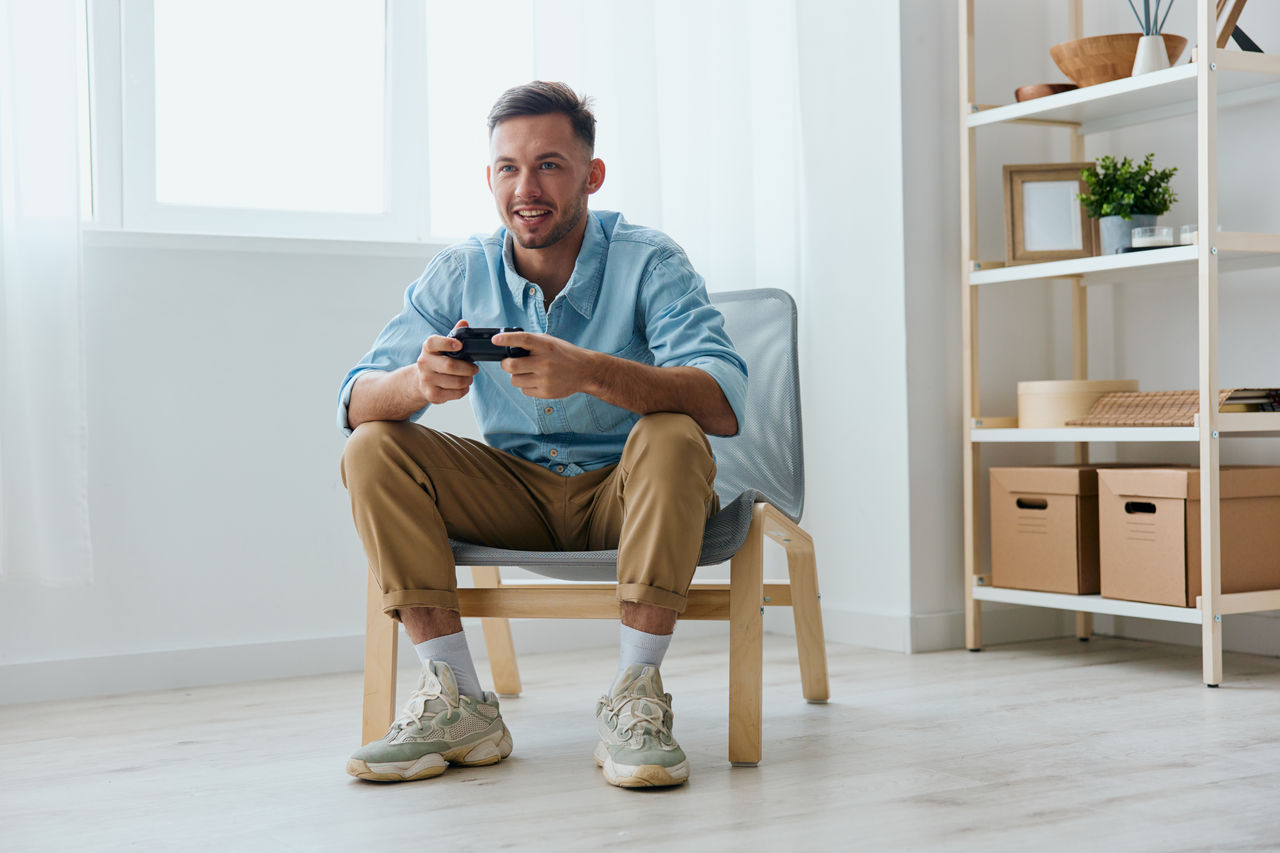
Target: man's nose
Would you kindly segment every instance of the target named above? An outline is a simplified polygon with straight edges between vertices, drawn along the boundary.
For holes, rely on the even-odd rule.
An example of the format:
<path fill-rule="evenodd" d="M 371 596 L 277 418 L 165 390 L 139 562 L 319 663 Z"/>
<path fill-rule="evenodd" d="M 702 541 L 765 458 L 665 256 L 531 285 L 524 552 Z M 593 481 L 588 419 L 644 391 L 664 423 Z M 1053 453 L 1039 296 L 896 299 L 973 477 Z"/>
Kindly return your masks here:
<path fill-rule="evenodd" d="M 518 181 L 516 188 L 516 197 L 522 199 L 535 199 L 541 196 L 540 186 L 536 172 L 531 171 L 523 173 Z"/>

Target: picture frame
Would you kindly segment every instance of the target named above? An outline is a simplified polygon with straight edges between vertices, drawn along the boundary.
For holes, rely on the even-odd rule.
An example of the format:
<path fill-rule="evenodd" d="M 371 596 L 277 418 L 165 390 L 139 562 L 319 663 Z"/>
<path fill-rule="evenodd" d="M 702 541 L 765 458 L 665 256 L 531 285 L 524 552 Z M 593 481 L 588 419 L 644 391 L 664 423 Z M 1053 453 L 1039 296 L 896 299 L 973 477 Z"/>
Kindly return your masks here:
<path fill-rule="evenodd" d="M 1090 257 L 1099 253 L 1098 221 L 1089 217 L 1076 197 L 1087 188 L 1080 176 L 1081 171 L 1094 165 L 1090 162 L 1007 165 L 1003 167 L 1006 265 L 1013 265 Z"/>

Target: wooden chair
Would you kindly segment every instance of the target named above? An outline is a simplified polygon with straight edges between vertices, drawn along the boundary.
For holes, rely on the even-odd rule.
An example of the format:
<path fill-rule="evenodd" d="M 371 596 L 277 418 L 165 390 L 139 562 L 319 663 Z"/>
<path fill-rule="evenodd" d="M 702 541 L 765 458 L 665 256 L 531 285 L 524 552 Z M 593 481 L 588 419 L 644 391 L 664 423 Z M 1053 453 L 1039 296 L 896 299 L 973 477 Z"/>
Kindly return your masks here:
<path fill-rule="evenodd" d="M 729 584 L 693 583 L 682 619 L 727 619 L 730 625 L 729 760 L 736 765 L 757 765 L 762 755 L 762 656 L 763 610 L 766 606 L 792 606 L 795 624 L 803 695 L 810 703 L 828 700 L 828 677 L 813 542 L 799 526 L 804 494 L 795 305 L 788 293 L 773 288 L 711 294 L 711 300 L 724 315 L 728 332 L 749 367 L 749 386 L 745 417 L 738 437 L 711 437 L 717 460 L 717 487 L 723 509 L 708 521 L 699 566 L 730 562 Z M 617 552 L 523 552 L 453 542 L 455 563 L 472 567 L 476 589 L 459 589 L 461 615 L 481 618 L 496 693 L 506 696 L 522 692 L 508 619 L 513 618 L 620 618 L 615 593 Z M 382 612 L 381 592 L 371 573 L 368 589 L 364 690 L 363 743 L 384 735 L 395 714 L 397 624 Z M 784 546 L 790 582 L 764 582 L 763 561 L 765 536 Z M 561 582 L 502 585 L 499 566 L 519 566 Z"/>

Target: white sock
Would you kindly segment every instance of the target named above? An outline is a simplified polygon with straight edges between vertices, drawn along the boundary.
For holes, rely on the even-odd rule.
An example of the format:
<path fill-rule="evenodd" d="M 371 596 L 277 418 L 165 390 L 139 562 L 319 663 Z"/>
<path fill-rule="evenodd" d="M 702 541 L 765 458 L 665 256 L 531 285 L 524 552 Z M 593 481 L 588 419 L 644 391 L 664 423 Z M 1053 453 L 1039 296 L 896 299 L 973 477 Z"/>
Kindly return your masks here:
<path fill-rule="evenodd" d="M 628 666 L 635 664 L 645 664 L 660 667 L 673 635 L 659 635 L 643 632 L 621 623 L 620 646 L 620 661 L 617 675 L 615 679 L 615 686 Z"/>
<path fill-rule="evenodd" d="M 442 636 L 416 644 L 414 648 L 423 664 L 429 660 L 442 661 L 449 665 L 455 677 L 460 694 L 477 699 L 483 699 L 483 692 L 480 686 L 477 672 L 470 653 L 465 633 L 460 631 L 453 634 Z"/>

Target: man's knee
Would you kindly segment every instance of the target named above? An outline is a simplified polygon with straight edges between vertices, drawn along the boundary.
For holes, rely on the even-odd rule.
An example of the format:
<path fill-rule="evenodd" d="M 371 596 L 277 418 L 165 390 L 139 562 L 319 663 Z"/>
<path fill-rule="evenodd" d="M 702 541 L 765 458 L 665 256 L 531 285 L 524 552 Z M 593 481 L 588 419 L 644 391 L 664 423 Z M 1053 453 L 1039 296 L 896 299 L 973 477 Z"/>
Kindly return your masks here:
<path fill-rule="evenodd" d="M 694 419 L 685 414 L 664 412 L 646 415 L 637 422 L 629 435 L 624 452 L 624 466 L 629 470 L 637 464 L 654 464 L 671 466 L 677 469 L 696 470 L 714 465 L 713 454 L 704 432 Z"/>
<path fill-rule="evenodd" d="M 392 456 L 389 451 L 401 446 L 404 431 L 408 424 L 404 422 L 380 421 L 370 421 L 358 426 L 347 440 L 340 460 L 340 471 L 344 485 L 351 489 L 350 477 L 376 470 Z"/>

